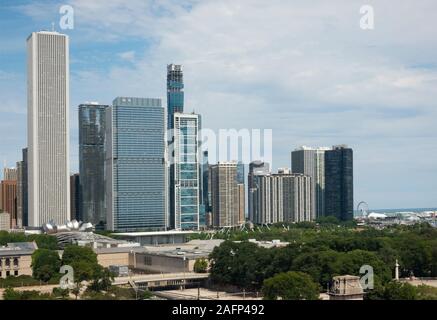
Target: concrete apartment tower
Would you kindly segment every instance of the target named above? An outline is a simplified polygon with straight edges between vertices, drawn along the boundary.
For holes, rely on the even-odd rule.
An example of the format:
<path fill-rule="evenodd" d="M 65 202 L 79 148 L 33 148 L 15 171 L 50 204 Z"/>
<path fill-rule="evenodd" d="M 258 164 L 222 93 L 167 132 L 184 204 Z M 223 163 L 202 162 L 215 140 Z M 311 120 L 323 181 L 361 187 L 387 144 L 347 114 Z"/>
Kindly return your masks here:
<path fill-rule="evenodd" d="M 244 222 L 244 193 L 241 188 L 241 184 L 238 183 L 237 174 L 237 162 L 219 162 L 219 163 L 210 167 L 209 178 L 210 179 L 212 207 L 212 218 L 213 226 L 217 228 L 238 226 Z"/>
<path fill-rule="evenodd" d="M 328 147 L 311 148 L 313 147 L 302 146 L 291 153 L 291 157 L 292 173 L 304 174 L 311 177 L 312 189 L 313 194 L 312 201 L 312 219 L 314 219 L 325 216 L 325 153 L 332 149 Z"/>
<path fill-rule="evenodd" d="M 28 70 L 28 180 L 29 202 L 29 226 L 38 227 L 50 221 L 58 224 L 63 223 L 70 218 L 69 163 L 69 39 L 67 35 L 54 32 L 41 31 L 32 33 L 27 40 Z"/>

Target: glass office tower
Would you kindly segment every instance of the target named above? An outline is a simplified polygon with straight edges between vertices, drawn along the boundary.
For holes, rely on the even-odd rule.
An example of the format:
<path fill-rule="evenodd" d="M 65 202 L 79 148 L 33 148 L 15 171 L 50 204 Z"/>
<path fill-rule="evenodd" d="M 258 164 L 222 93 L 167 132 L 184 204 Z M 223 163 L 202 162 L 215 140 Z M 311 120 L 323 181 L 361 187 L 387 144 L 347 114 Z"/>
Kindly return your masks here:
<path fill-rule="evenodd" d="M 80 172 L 79 205 L 78 211 L 80 219 L 85 222 L 90 222 L 94 224 L 97 229 L 104 229 L 106 224 L 105 197 L 105 180 L 104 173 L 105 151 L 105 129 L 106 127 L 105 112 L 108 107 L 107 105 L 100 105 L 97 103 L 90 103 L 88 104 L 83 104 L 79 106 L 79 168 Z"/>
<path fill-rule="evenodd" d="M 353 150 L 344 145 L 334 146 L 332 150 L 325 152 L 325 216 L 334 216 L 343 221 L 353 219 Z"/>
<path fill-rule="evenodd" d="M 114 99 L 113 106 L 108 108 L 106 114 L 106 138 L 105 157 L 107 229 L 119 231 L 165 230 L 167 223 L 166 189 L 165 132 L 165 112 L 160 99 L 121 97 Z"/>
<path fill-rule="evenodd" d="M 171 227 L 177 230 L 199 230 L 199 225 L 200 186 L 200 158 L 198 137 L 199 129 L 199 116 L 196 114 L 190 114 L 174 113 L 174 129 L 171 149 L 173 157 L 170 169 L 170 223 Z"/>
<path fill-rule="evenodd" d="M 174 113 L 183 113 L 184 109 L 184 91 L 183 76 L 182 65 L 177 65 L 171 64 L 167 66 L 167 128 L 171 130 L 174 126 Z"/>

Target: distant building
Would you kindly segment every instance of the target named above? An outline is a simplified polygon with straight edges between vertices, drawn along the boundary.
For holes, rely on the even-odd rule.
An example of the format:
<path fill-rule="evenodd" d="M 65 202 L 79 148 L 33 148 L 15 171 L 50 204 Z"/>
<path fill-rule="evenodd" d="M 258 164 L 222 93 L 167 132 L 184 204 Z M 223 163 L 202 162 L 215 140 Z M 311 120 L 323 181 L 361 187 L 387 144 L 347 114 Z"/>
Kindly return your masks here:
<path fill-rule="evenodd" d="M 16 181 L 18 178 L 18 173 L 17 168 L 4 168 L 3 176 L 3 180 Z"/>
<path fill-rule="evenodd" d="M 174 126 L 172 143 L 170 145 L 171 157 L 172 161 L 170 165 L 170 228 L 177 230 L 199 230 L 200 200 L 201 195 L 200 184 L 202 180 L 200 177 L 200 170 L 199 133 L 199 116 L 195 114 L 174 113 Z"/>
<path fill-rule="evenodd" d="M 237 187 L 238 189 L 238 214 L 239 218 L 238 223 L 240 225 L 245 223 L 246 222 L 245 205 L 245 184 L 243 183 L 238 183 Z"/>
<path fill-rule="evenodd" d="M 22 161 L 18 162 L 17 169 L 18 167 L 17 196 L 17 214 L 19 221 L 21 218 L 21 226 L 19 223 L 19 227 L 28 226 L 28 159 L 27 155 L 29 150 L 25 147 L 22 151 Z"/>
<path fill-rule="evenodd" d="M 325 216 L 334 216 L 341 220 L 352 220 L 354 211 L 353 204 L 353 150 L 344 145 L 334 146 L 333 149 L 325 152 Z"/>
<path fill-rule="evenodd" d="M 24 180 L 23 178 L 24 162 L 20 161 L 16 163 L 17 165 L 17 197 L 16 201 L 17 219 L 17 227 L 22 228 L 23 226 L 23 213 L 24 199 L 23 201 L 24 193 L 26 192 L 23 185 Z"/>
<path fill-rule="evenodd" d="M 69 162 L 69 60 L 69 39 L 67 35 L 54 32 L 41 31 L 32 33 L 27 39 L 28 61 L 28 173 L 29 199 L 29 226 L 38 227 L 52 220 L 57 223 L 62 223 L 70 219 Z"/>
<path fill-rule="evenodd" d="M 364 295 L 364 291 L 360 282 L 360 277 L 348 275 L 342 276 L 337 276 L 333 278 L 333 282 L 329 292 L 328 291 L 329 296 L 329 300 L 363 300 Z"/>
<path fill-rule="evenodd" d="M 241 186 L 240 188 L 237 179 L 237 162 L 219 162 L 219 163 L 210 167 L 210 181 L 212 204 L 212 212 L 213 226 L 218 228 L 239 226 L 242 222 L 241 213 L 241 206 L 244 201 L 240 196 Z"/>
<path fill-rule="evenodd" d="M 257 207 L 253 205 L 256 200 L 253 195 L 255 191 L 256 187 L 254 181 L 256 175 L 264 175 L 270 173 L 270 168 L 269 164 L 264 162 L 258 161 L 254 161 L 249 164 L 248 185 L 248 198 L 249 220 L 253 222 L 257 213 L 256 211 Z"/>
<path fill-rule="evenodd" d="M 108 108 L 106 115 L 106 131 L 105 164 L 106 186 L 105 184 L 107 219 L 107 229 L 117 231 L 165 230 L 167 226 L 167 177 L 165 127 L 165 112 L 160 99 L 137 98 L 127 97 L 119 97 L 114 100 L 113 106 Z"/>
<path fill-rule="evenodd" d="M 79 209 L 80 217 L 83 221 L 90 222 L 95 225 L 97 229 L 104 229 L 106 225 L 105 194 L 105 176 L 104 172 L 105 154 L 105 140 L 106 120 L 105 113 L 108 107 L 107 105 L 101 105 L 97 103 L 87 103 L 79 105 L 79 157 L 80 191 L 80 205 Z"/>
<path fill-rule="evenodd" d="M 169 64 L 167 67 L 167 128 L 170 129 L 174 128 L 174 113 L 184 113 L 184 90 L 183 71 L 181 65 Z"/>
<path fill-rule="evenodd" d="M 20 275 L 32 276 L 31 259 L 32 255 L 38 248 L 35 242 L 31 242 L 27 243 L 8 243 L 6 247 L 0 247 L 0 279 L 4 279 L 11 276 L 22 276 Z"/>
<path fill-rule="evenodd" d="M 325 214 L 325 152 L 332 149 L 327 147 L 313 148 L 304 146 L 298 149 L 297 149 L 291 153 L 292 172 L 306 175 L 311 177 L 312 181 L 313 195 L 313 219 L 324 216 Z"/>
<path fill-rule="evenodd" d="M 203 212 L 201 212 L 200 221 L 200 225 L 202 226 L 206 226 L 207 224 L 206 214 L 211 211 L 210 205 L 211 199 L 211 195 L 209 187 L 209 159 L 208 152 L 207 150 L 203 152 L 202 163 L 202 196 Z"/>
<path fill-rule="evenodd" d="M 7 212 L 3 212 L 1 213 L 0 214 L 0 231 L 10 231 L 11 227 L 11 215 Z"/>
<path fill-rule="evenodd" d="M 70 176 L 70 193 L 71 193 L 70 197 L 70 201 L 71 209 L 70 210 L 72 219 L 74 219 L 78 221 L 82 221 L 83 220 L 80 214 L 79 207 L 80 209 L 80 175 L 78 174 L 74 174 Z"/>
<path fill-rule="evenodd" d="M 0 182 L 1 186 L 1 194 L 0 194 L 2 206 L 2 210 L 10 214 L 10 228 L 15 228 L 18 226 L 17 207 L 17 180 L 4 180 Z M 11 178 L 16 177 L 16 172 L 13 176 L 9 175 L 6 177 Z"/>
<path fill-rule="evenodd" d="M 254 188 L 252 188 L 253 210 L 254 213 L 253 222 L 257 224 L 268 224 L 282 222 L 300 222 L 312 220 L 312 186 L 310 177 L 300 174 L 281 174 L 276 174 L 254 175 Z"/>

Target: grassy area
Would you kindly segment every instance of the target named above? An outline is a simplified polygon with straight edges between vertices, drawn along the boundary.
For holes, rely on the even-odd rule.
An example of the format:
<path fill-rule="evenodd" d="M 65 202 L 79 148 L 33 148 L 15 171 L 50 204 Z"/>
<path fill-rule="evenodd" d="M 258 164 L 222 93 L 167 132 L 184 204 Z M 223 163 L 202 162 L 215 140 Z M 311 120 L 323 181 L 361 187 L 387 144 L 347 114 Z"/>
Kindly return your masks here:
<path fill-rule="evenodd" d="M 6 279 L 0 279 L 0 288 L 14 288 L 18 287 L 35 286 L 51 284 L 58 284 L 61 275 L 54 277 L 51 279 L 46 283 L 36 279 L 30 276 L 23 275 L 21 276 L 13 277 L 13 276 L 5 278 Z"/>

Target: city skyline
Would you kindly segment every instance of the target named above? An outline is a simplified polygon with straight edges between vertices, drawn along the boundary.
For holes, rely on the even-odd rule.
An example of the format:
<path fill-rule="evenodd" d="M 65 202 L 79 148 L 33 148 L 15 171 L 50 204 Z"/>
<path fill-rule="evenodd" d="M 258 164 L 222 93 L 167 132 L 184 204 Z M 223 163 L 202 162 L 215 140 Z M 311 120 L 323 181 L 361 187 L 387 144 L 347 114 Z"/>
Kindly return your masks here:
<path fill-rule="evenodd" d="M 156 19 L 162 31 L 155 27 L 146 34 L 127 34 L 126 39 L 121 39 L 121 31 L 113 33 L 113 39 L 101 38 L 96 42 L 84 32 L 95 27 L 94 37 L 112 33 L 98 26 L 102 16 L 112 21 L 113 16 L 107 14 L 112 8 L 97 1 L 93 7 L 81 1 L 66 1 L 77 8 L 76 29 L 66 31 L 72 41 L 72 95 L 70 111 L 72 173 L 78 172 L 77 121 L 77 106 L 87 101 L 97 101 L 106 105 L 117 95 L 165 97 L 165 66 L 170 63 L 182 64 L 185 70 L 186 96 L 185 108 L 188 113 L 194 110 L 202 115 L 203 126 L 213 128 L 262 128 L 267 125 L 273 127 L 274 157 L 274 168 L 289 166 L 289 153 L 300 145 L 323 146 L 345 143 L 354 148 L 355 204 L 364 199 L 372 208 L 417 207 L 433 207 L 437 180 L 435 166 L 432 162 L 434 146 L 431 120 L 433 116 L 431 94 L 435 87 L 435 58 L 431 57 L 429 47 L 435 45 L 430 33 L 415 16 L 396 26 L 392 17 L 387 17 L 387 3 L 375 4 L 378 20 L 376 29 L 370 33 L 359 29 L 358 4 L 343 4 L 337 12 L 328 11 L 326 19 L 334 24 L 323 29 L 327 37 L 326 42 L 313 44 L 297 41 L 296 52 L 279 43 L 277 34 L 270 42 L 263 31 L 258 39 L 283 50 L 275 56 L 274 51 L 265 51 L 272 60 L 258 61 L 247 52 L 251 50 L 266 50 L 264 45 L 254 40 L 244 42 L 241 50 L 216 60 L 223 42 L 210 46 L 211 59 L 199 51 L 189 58 L 189 48 L 193 40 L 183 33 L 180 40 L 187 46 L 183 48 L 171 30 L 172 22 L 165 21 L 165 17 L 179 12 L 189 19 L 197 18 L 205 22 L 206 8 L 218 7 L 218 21 L 226 21 L 226 13 L 243 18 L 257 17 L 259 11 L 248 3 L 239 7 L 229 2 L 193 4 L 189 7 L 163 5 L 170 11 L 161 18 L 152 14 L 150 8 L 135 2 L 120 11 L 121 15 L 134 11 L 150 13 L 145 17 Z M 5 98 L 5 104 L 1 108 L 1 160 L 11 167 L 21 159 L 21 149 L 26 147 L 25 82 L 25 49 L 24 40 L 30 32 L 50 27 L 51 22 L 59 19 L 59 1 L 35 5 L 25 1 L 11 3 L 7 1 L 1 5 L 17 19 L 11 26 L 12 20 L 2 19 L 2 30 L 13 30 L 10 36 L 0 33 L 5 49 L 0 55 L 0 92 Z M 296 83 L 296 77 L 304 81 L 289 94 L 275 81 L 268 83 L 278 72 L 278 67 L 291 56 L 303 65 L 303 70 L 292 64 L 286 66 L 288 74 L 283 85 L 287 88 Z M 420 4 L 406 3 L 401 6 L 399 16 L 403 13 L 421 11 L 430 3 L 426 1 Z M 304 6 L 295 3 L 281 8 L 284 12 L 299 19 L 293 8 L 301 8 L 303 17 L 310 16 L 310 11 Z M 319 8 L 328 9 L 330 6 L 318 5 L 312 8 L 315 17 L 308 19 L 313 23 L 325 15 Z M 307 94 L 315 89 L 329 94 L 325 99 L 311 99 Z M 295 30 L 319 33 L 297 19 Z M 423 50 L 419 53 L 413 53 L 404 48 L 414 40 Z M 283 19 L 273 2 L 267 16 Z M 347 25 L 356 26 L 356 31 L 341 33 L 338 28 Z M 236 108 L 240 108 L 231 119 L 226 120 L 219 113 L 231 112 Z M 143 32 L 142 17 L 134 15 L 134 23 Z M 345 68 L 340 67 L 335 57 L 346 55 Z M 242 33 L 225 37 L 232 42 L 241 39 Z M 330 40 L 340 44 L 340 49 L 327 45 Z M 313 61 L 317 58 L 326 58 L 324 66 Z M 407 183 L 402 175 L 407 171 L 412 175 Z M 205 28 L 217 29 L 217 25 L 205 24 Z M 415 172 L 409 170 L 411 163 L 415 163 Z M 314 52 L 321 48 L 325 55 Z M 159 40 L 154 48 L 152 39 Z M 396 55 L 393 48 L 401 48 Z M 207 79 L 217 88 L 212 89 Z M 20 25 L 24 18 L 28 23 Z M 92 23 L 91 16 L 98 18 Z M 144 82 L 137 81 L 143 76 Z"/>

